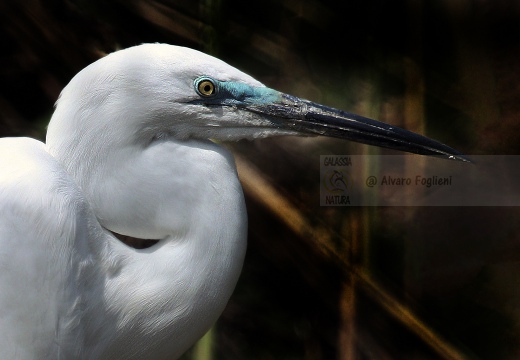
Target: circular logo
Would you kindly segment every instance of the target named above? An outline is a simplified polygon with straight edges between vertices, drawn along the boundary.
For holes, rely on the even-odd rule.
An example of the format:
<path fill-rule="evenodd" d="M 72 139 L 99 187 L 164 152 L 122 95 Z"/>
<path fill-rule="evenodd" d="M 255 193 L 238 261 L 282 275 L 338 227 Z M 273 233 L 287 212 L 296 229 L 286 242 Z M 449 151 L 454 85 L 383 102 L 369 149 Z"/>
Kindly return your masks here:
<path fill-rule="evenodd" d="M 326 171 L 323 177 L 322 182 L 325 188 L 329 193 L 338 194 L 346 193 L 350 189 L 352 185 L 352 181 L 347 173 L 340 169 L 331 169 Z"/>

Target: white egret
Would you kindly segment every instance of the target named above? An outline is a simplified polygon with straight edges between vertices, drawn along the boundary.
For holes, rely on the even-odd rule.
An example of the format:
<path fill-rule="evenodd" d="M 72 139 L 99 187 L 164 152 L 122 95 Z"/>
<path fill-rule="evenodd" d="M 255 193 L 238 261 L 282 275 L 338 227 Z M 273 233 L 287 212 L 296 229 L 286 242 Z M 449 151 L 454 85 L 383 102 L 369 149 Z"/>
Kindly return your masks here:
<path fill-rule="evenodd" d="M 110 54 L 80 71 L 63 90 L 49 125 L 45 144 L 29 138 L 8 138 L 0 140 L 0 334 L 0 359 L 171 359 L 179 356 L 209 329 L 223 310 L 236 284 L 245 254 L 247 221 L 244 200 L 233 159 L 229 152 L 208 139 L 231 140 L 289 134 L 314 134 L 338 137 L 416 153 L 464 159 L 457 151 L 419 135 L 356 115 L 333 109 L 269 89 L 251 77 L 217 59 L 194 50 L 163 44 L 146 44 Z M 159 240 L 153 246 L 143 249 L 132 248 L 117 239 L 116 234 L 137 238 Z"/>

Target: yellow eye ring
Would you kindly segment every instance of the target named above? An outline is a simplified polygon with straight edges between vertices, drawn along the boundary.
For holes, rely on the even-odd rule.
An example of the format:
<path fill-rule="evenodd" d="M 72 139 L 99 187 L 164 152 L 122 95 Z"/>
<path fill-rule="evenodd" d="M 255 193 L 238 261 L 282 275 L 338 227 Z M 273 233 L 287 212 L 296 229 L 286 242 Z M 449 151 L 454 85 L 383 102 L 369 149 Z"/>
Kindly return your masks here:
<path fill-rule="evenodd" d="M 207 79 L 200 82 L 199 83 L 197 88 L 199 93 L 203 96 L 210 96 L 214 94 L 215 94 L 215 87 L 214 83 Z"/>

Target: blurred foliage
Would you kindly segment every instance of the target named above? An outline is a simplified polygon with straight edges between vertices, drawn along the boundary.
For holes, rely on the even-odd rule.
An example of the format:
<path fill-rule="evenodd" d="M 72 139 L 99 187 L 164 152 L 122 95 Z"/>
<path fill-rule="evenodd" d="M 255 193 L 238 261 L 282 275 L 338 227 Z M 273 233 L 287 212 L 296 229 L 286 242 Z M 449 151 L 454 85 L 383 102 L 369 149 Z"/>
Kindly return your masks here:
<path fill-rule="evenodd" d="M 146 42 L 163 42 L 192 47 L 215 55 L 277 89 L 419 131 L 470 154 L 518 154 L 520 150 L 520 4 L 516 1 L 500 0 L 460 1 L 376 0 L 372 1 L 292 0 L 252 2 L 233 0 L 146 0 L 136 1 L 40 0 L 13 1 L 0 2 L 0 135 L 5 136 L 30 136 L 43 139 L 52 108 L 62 88 L 82 68 L 110 51 Z M 231 144 L 233 150 L 249 158 L 288 200 L 305 214 L 311 226 L 323 226 L 347 239 L 331 245 L 383 284 L 385 288 L 464 354 L 477 358 L 510 359 L 520 357 L 520 260 L 519 211 L 515 208 L 322 208 L 318 206 L 319 154 L 348 154 L 376 151 L 337 140 L 285 138 Z M 435 359 L 439 356 L 413 332 L 390 316 L 377 301 L 356 288 L 346 270 L 323 255 L 258 202 L 248 196 L 250 219 L 250 246 L 241 280 L 214 333 L 214 359 Z M 344 285 L 349 283 L 352 311 L 346 318 L 340 313 L 345 299 Z M 344 328 L 352 329 L 344 338 Z"/>

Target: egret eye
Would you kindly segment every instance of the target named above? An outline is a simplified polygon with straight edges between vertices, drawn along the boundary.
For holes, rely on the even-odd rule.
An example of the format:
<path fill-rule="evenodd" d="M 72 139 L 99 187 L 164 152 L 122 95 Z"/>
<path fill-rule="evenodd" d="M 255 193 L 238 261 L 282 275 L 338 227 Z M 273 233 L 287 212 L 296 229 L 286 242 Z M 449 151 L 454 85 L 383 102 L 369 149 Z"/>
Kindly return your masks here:
<path fill-rule="evenodd" d="M 211 81 L 207 79 L 206 79 L 199 82 L 197 88 L 200 95 L 205 96 L 210 96 L 214 94 L 215 94 L 215 84 Z"/>

